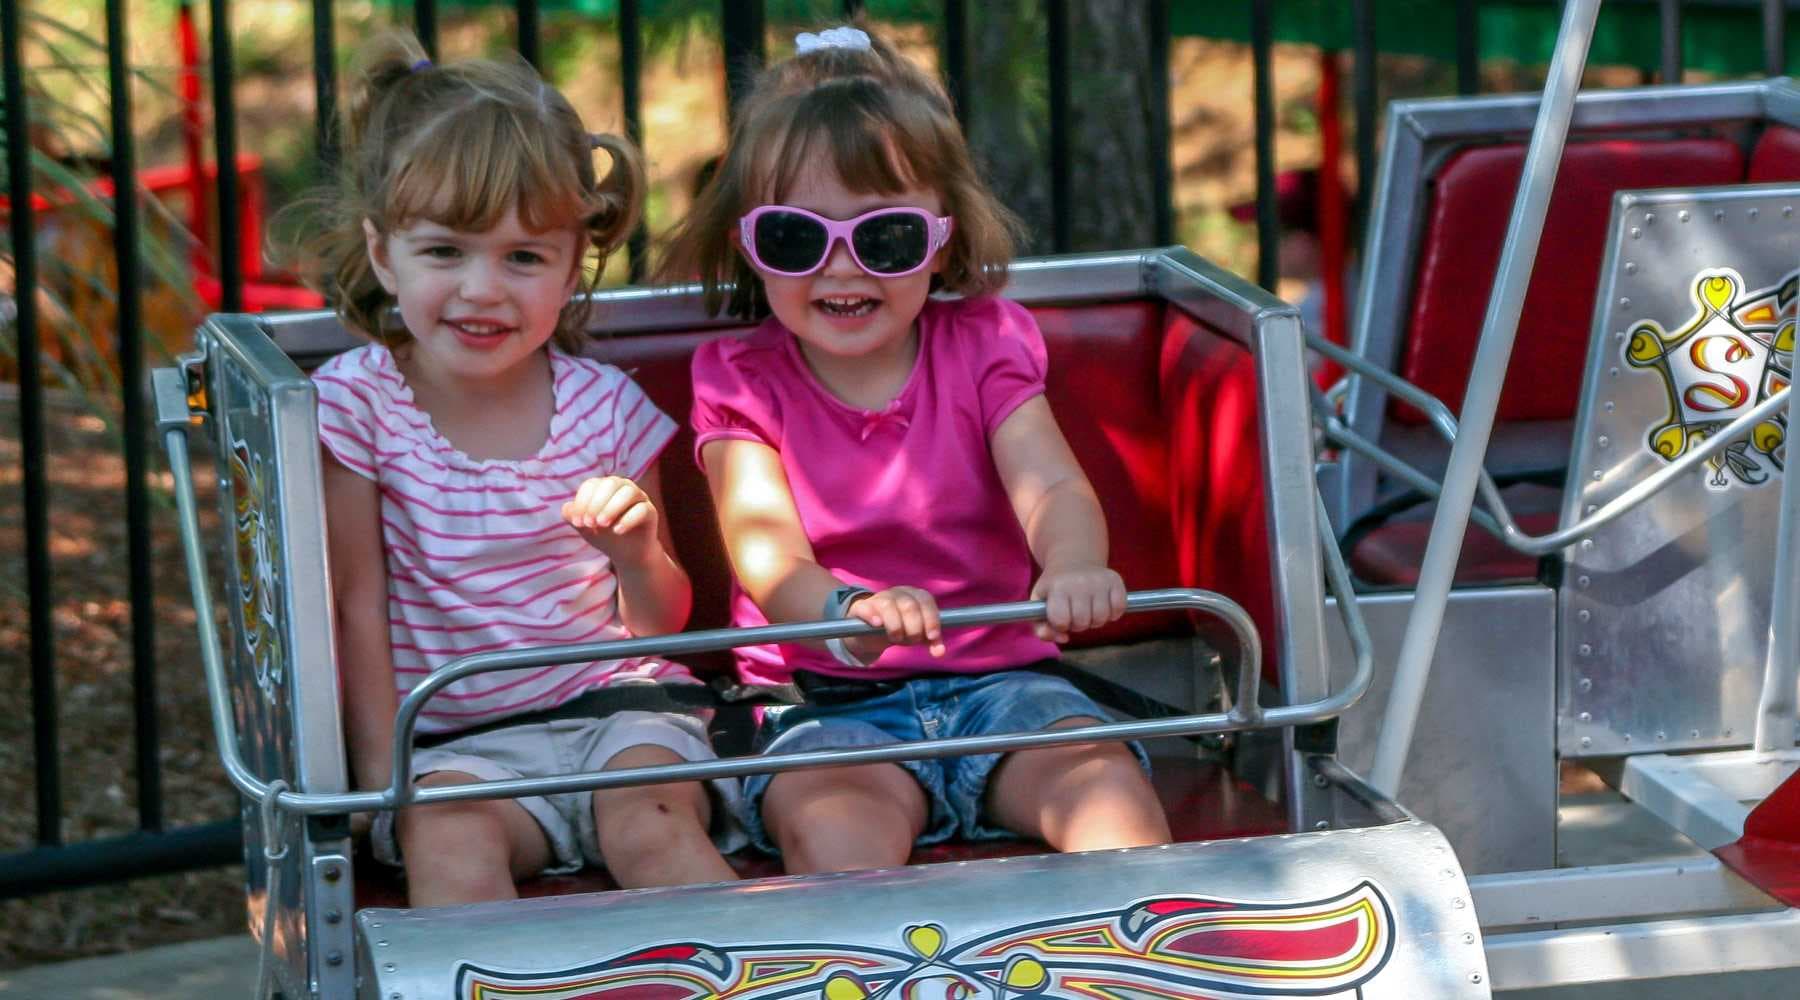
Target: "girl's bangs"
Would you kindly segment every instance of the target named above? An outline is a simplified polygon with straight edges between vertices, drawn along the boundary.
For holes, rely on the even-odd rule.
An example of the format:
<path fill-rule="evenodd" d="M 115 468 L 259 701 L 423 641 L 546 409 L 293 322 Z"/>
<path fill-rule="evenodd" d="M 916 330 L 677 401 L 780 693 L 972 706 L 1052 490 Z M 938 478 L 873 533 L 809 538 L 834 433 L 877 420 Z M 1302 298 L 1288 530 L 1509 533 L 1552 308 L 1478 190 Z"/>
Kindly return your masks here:
<path fill-rule="evenodd" d="M 794 116 L 771 145 L 772 167 L 766 188 L 775 203 L 785 199 L 809 164 L 829 162 L 844 185 L 850 191 L 889 194 L 932 185 L 936 173 L 932 142 L 919 135 L 884 95 L 855 88 L 848 93 L 814 92 L 794 110 Z"/>
<path fill-rule="evenodd" d="M 499 224 L 509 210 L 517 209 L 521 224 L 531 232 L 543 232 L 571 225 L 579 227 L 591 212 L 584 189 L 566 151 L 557 148 L 549 129 L 527 128 L 510 114 L 490 112 L 452 116 L 417 134 L 412 151 L 395 161 L 406 164 L 390 185 L 391 225 L 400 226 L 422 218 L 453 229 L 483 233 Z"/>

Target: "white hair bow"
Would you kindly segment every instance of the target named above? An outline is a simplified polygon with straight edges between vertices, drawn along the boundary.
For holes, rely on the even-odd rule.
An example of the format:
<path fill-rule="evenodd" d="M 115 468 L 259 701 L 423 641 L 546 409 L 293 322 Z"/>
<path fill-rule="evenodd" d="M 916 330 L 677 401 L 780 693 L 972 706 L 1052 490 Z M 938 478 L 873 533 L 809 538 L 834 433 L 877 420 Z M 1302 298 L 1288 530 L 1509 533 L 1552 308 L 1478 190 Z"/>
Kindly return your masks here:
<path fill-rule="evenodd" d="M 797 54 L 803 55 L 816 50 L 834 48 L 861 50 L 871 49 L 871 37 L 862 30 L 848 26 L 841 26 L 816 33 L 803 32 L 797 35 L 795 39 Z"/>

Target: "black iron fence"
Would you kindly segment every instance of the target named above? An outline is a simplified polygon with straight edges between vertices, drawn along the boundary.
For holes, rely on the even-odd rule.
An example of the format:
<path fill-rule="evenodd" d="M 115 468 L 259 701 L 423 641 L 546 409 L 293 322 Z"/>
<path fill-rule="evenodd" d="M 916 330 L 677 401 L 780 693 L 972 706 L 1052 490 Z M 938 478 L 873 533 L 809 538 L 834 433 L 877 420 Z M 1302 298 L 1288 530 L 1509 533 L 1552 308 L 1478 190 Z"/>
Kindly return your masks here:
<path fill-rule="evenodd" d="M 232 862 L 240 855 L 236 819 L 170 830 L 165 822 L 158 726 L 150 526 L 148 418 L 145 408 L 139 192 L 132 129 L 126 3 L 106 0 L 105 11 L 117 289 L 115 340 L 122 385 L 138 831 L 125 836 L 73 844 L 65 843 L 46 476 L 44 366 L 40 353 L 30 112 L 22 58 L 22 0 L 0 0 L 10 229 L 13 264 L 12 325 L 16 346 L 31 697 L 36 784 L 36 848 L 0 857 L 0 898 Z M 214 152 L 218 170 L 213 199 L 219 303 L 228 312 L 244 305 L 231 2 L 208 0 Z M 1257 279 L 1270 288 L 1278 277 L 1274 147 L 1275 116 L 1271 53 L 1278 0 L 1251 0 L 1249 15 L 1254 70 Z M 1052 249 L 1072 247 L 1071 94 L 1069 0 L 1039 0 L 1048 28 L 1046 49 Z M 1151 26 L 1147 54 L 1153 79 L 1149 161 L 1154 189 L 1152 230 L 1161 244 L 1173 241 L 1169 94 L 1170 4 L 1163 0 L 1140 0 Z M 1378 0 L 1350 0 L 1357 218 L 1365 218 L 1375 164 Z M 726 65 L 725 96 L 734 105 L 763 56 L 765 10 L 763 0 L 721 0 L 719 20 Z M 335 156 L 336 52 L 331 0 L 312 0 L 316 154 L 325 163 Z M 959 112 L 966 117 L 984 98 L 971 87 L 970 3 L 943 0 L 939 36 L 942 69 Z M 639 0 L 615 0 L 625 132 L 642 143 L 642 12 Z M 1479 88 L 1479 0 L 1456 0 L 1456 89 L 1471 94 Z M 1662 78 L 1679 80 L 1682 64 L 1682 0 L 1638 0 L 1659 7 Z M 1765 70 L 1779 73 L 1785 49 L 1783 0 L 1738 0 L 1762 5 Z M 536 65 L 541 58 L 540 5 L 534 0 L 513 3 L 518 51 Z M 428 50 L 437 53 L 439 21 L 435 0 L 411 3 L 412 26 Z M 647 240 L 641 229 L 629 243 L 630 276 L 637 281 L 644 273 Z M 844 0 L 840 11 L 848 17 L 863 12 L 860 0 Z"/>

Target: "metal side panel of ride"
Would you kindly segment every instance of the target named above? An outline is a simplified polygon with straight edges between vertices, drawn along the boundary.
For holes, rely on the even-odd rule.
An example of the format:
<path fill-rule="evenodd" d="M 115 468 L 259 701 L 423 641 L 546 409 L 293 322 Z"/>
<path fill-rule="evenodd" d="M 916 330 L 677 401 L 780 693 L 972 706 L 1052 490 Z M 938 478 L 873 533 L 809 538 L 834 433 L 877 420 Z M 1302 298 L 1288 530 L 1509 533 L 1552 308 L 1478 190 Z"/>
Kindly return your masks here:
<path fill-rule="evenodd" d="M 1566 552 L 1559 613 L 1558 749 L 1565 756 L 1586 757 L 1745 745 L 1752 737 L 1769 638 L 1772 577 L 1787 421 L 1778 413 L 1698 468 Z M 1615 202 L 1562 515 L 1564 525 L 1608 502 L 1710 437 L 1787 385 L 1792 369 L 1796 286 L 1800 273 L 1800 186 L 1784 184 L 1619 193 Z"/>
<path fill-rule="evenodd" d="M 223 522 L 231 538 L 222 592 L 232 640 L 224 658 L 241 757 L 258 778 L 299 792 L 330 793 L 349 789 L 341 741 L 305 737 L 306 732 L 341 732 L 324 551 L 323 504 L 319 491 L 316 399 L 311 382 L 262 332 L 252 316 L 213 316 L 197 335 L 205 376 L 202 388 L 220 489 Z M 289 816 L 279 838 L 265 838 L 261 803 L 247 799 L 243 803 L 249 922 L 276 960 L 274 976 L 291 996 L 349 994 L 351 889 L 348 832 L 343 825 Z"/>
<path fill-rule="evenodd" d="M 1403 372 L 1408 332 L 1419 291 L 1420 259 L 1432 220 L 1434 185 L 1440 170 L 1460 152 L 1524 142 L 1531 130 L 1540 98 L 1535 92 L 1395 101 L 1388 110 L 1363 257 L 1362 287 L 1384 292 L 1361 297 L 1356 306 L 1351 345 L 1356 353 L 1392 372 Z M 1578 94 L 1572 113 L 1570 141 L 1706 135 L 1747 147 L 1758 129 L 1772 125 L 1800 125 L 1800 89 L 1790 78 L 1592 90 Z M 1445 448 L 1424 428 L 1395 427 L 1385 417 L 1391 401 L 1384 388 L 1365 378 L 1351 387 L 1345 410 L 1347 424 L 1371 440 L 1385 441 L 1411 460 L 1441 464 Z M 1568 427 L 1565 419 L 1522 424 L 1517 433 L 1498 433 L 1490 444 L 1489 467 L 1494 473 L 1559 464 L 1567 456 L 1560 446 Z M 1322 470 L 1333 516 L 1344 526 L 1376 503 L 1378 465 L 1353 453 Z M 1445 376 L 1460 389 L 1462 376 Z M 1446 238 L 1467 240 L 1466 233 Z M 1421 447 L 1406 448 L 1409 439 Z"/>
<path fill-rule="evenodd" d="M 1035 997 L 1089 997 L 1128 1000 L 1278 997 L 1446 999 L 1489 996 L 1487 968 L 1467 884 L 1445 840 L 1429 825 L 1411 820 L 1363 829 L 1071 855 L 1008 859 L 473 906 L 437 911 L 366 910 L 358 915 L 360 995 L 385 1000 L 627 1000 L 761 1000 L 784 997 L 1022 1000 Z"/>

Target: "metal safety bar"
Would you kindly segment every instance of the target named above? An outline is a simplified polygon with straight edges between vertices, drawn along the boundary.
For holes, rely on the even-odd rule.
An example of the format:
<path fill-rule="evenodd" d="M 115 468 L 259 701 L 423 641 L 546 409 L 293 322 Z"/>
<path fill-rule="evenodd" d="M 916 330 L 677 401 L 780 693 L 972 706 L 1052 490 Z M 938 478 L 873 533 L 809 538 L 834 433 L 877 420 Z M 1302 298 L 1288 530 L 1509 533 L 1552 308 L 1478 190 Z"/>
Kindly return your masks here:
<path fill-rule="evenodd" d="M 1478 489 L 1485 509 L 1472 509 L 1469 517 L 1517 551 L 1534 556 L 1548 555 L 1574 544 L 1632 510 L 1717 453 L 1749 434 L 1753 428 L 1788 408 L 1789 388 L 1783 388 L 1674 460 L 1586 516 L 1559 530 L 1534 536 L 1519 529 L 1495 482 L 1484 466 L 1478 470 Z M 1316 335 L 1306 335 L 1307 346 L 1353 372 L 1345 378 L 1366 377 L 1423 411 L 1434 428 L 1454 446 L 1459 426 L 1446 405 L 1435 396 L 1357 355 Z M 1367 458 L 1434 500 L 1440 497 L 1444 484 L 1350 428 L 1337 414 L 1315 408 L 1315 419 L 1328 439 Z"/>
<path fill-rule="evenodd" d="M 243 795 L 279 810 L 314 815 L 398 808 L 412 804 L 539 795 L 882 762 L 892 762 L 1076 744 L 1281 728 L 1319 723 L 1341 715 L 1361 699 L 1373 680 L 1372 646 L 1349 584 L 1348 570 L 1331 534 L 1322 496 L 1314 494 L 1329 586 L 1337 600 L 1357 663 L 1351 682 L 1334 694 L 1307 704 L 1262 708 L 1256 695 L 1261 675 L 1261 643 L 1249 614 L 1224 595 L 1193 589 L 1150 590 L 1127 595 L 1127 613 L 1179 610 L 1207 612 L 1225 622 L 1241 646 L 1236 700 L 1229 711 L 1028 733 L 918 741 L 883 746 L 740 758 L 419 789 L 411 788 L 410 751 L 418 712 L 436 691 L 458 679 L 480 673 L 562 663 L 654 655 L 678 656 L 776 642 L 807 642 L 877 633 L 879 629 L 857 620 L 822 621 L 741 629 L 718 629 L 632 639 L 470 655 L 451 661 L 407 694 L 397 712 L 392 782 L 386 790 L 354 793 L 308 793 L 276 790 L 249 770 L 240 755 L 202 545 L 186 432 L 195 415 L 188 410 L 186 377 L 181 369 L 159 369 L 152 374 L 159 424 L 169 459 L 215 734 L 226 776 Z M 940 619 L 946 629 L 1043 618 L 1043 601 L 1026 601 L 944 611 Z"/>
<path fill-rule="evenodd" d="M 1412 740 L 1453 579 L 1454 570 L 1498 408 L 1499 398 L 1557 173 L 1598 13 L 1599 0 L 1571 0 L 1566 4 L 1501 255 L 1463 405 L 1464 425 L 1452 448 L 1401 647 L 1371 775 L 1373 786 L 1390 796 L 1397 790 Z"/>

